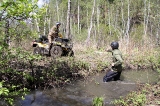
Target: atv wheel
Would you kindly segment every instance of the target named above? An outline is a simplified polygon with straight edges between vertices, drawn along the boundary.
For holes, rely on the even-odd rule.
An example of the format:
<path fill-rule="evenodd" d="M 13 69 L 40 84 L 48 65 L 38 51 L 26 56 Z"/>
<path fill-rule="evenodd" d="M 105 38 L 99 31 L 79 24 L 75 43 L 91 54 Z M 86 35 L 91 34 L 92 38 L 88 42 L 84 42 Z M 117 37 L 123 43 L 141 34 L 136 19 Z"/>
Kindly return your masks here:
<path fill-rule="evenodd" d="M 40 47 L 36 47 L 35 49 L 34 47 L 33 54 L 41 54 L 41 48 Z"/>
<path fill-rule="evenodd" d="M 72 50 L 68 52 L 68 56 L 73 57 L 74 55 L 74 54 L 73 50 Z"/>
<path fill-rule="evenodd" d="M 51 56 L 55 58 L 60 57 L 61 57 L 62 53 L 62 48 L 59 46 L 53 46 L 50 51 Z"/>

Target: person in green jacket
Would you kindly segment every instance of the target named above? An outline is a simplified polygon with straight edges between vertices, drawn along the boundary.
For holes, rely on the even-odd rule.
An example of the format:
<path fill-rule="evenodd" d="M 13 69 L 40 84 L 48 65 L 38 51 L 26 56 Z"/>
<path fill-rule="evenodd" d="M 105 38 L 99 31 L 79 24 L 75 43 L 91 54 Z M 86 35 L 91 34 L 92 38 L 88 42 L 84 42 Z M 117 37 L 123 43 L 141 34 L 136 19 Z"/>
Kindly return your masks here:
<path fill-rule="evenodd" d="M 107 50 L 107 51 L 112 53 L 112 58 L 113 62 L 112 62 L 110 71 L 108 72 L 107 73 L 103 78 L 103 82 L 106 82 L 114 80 L 115 81 L 120 80 L 120 78 L 122 70 L 122 66 L 123 60 L 121 51 L 117 48 L 119 48 L 119 43 L 117 42 L 112 42 L 110 46 L 111 46 L 112 50 Z"/>

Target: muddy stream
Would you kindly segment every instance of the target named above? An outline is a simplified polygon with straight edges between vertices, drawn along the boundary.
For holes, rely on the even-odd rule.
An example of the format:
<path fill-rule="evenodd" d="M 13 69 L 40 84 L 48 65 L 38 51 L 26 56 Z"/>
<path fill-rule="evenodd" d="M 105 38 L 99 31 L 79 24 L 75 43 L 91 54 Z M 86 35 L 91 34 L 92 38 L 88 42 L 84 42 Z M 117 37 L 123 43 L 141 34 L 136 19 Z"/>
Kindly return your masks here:
<path fill-rule="evenodd" d="M 17 105 L 15 106 L 92 106 L 92 102 L 95 97 L 103 97 L 105 106 L 113 106 L 109 103 L 115 99 L 117 99 L 121 97 L 119 96 L 124 96 L 130 92 L 131 91 L 136 90 L 138 84 L 147 83 L 154 83 L 158 81 L 158 74 L 155 72 L 149 70 L 145 70 L 137 71 L 133 70 L 135 71 L 123 71 L 121 76 L 121 80 L 123 81 L 113 81 L 105 83 L 103 81 L 103 75 L 104 77 L 105 73 L 98 73 L 97 75 L 91 76 L 88 78 L 84 80 L 80 80 L 73 83 L 69 84 L 62 88 L 53 88 L 49 90 L 43 90 L 45 91 L 39 90 L 33 91 L 26 95 L 24 100 L 22 100 L 19 98 L 15 104 Z"/>

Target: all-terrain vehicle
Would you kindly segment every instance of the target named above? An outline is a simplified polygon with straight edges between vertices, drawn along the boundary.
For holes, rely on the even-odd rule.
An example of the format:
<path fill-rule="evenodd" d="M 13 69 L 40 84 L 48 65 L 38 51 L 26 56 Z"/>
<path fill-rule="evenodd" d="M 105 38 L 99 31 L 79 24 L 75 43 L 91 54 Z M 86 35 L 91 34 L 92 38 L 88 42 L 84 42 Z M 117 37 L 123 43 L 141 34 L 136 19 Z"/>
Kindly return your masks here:
<path fill-rule="evenodd" d="M 50 56 L 56 58 L 56 57 L 67 56 L 74 56 L 74 53 L 72 49 L 73 47 L 73 42 L 72 44 L 71 40 L 62 38 L 55 38 L 53 42 L 52 43 L 50 51 Z M 48 38 L 46 36 L 42 36 L 37 40 L 36 38 L 33 42 L 32 47 L 34 48 L 33 53 L 36 54 L 45 55 L 49 55 L 49 45 Z"/>

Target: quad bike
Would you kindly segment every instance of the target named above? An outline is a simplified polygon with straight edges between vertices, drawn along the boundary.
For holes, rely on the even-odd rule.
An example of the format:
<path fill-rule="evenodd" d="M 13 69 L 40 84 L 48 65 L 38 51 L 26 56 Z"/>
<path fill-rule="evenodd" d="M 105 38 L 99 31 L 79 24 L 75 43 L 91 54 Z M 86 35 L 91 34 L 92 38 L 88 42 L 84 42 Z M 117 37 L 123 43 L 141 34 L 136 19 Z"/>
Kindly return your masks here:
<path fill-rule="evenodd" d="M 74 56 L 74 53 L 72 49 L 73 47 L 73 43 L 68 39 L 59 38 L 55 38 L 53 42 L 52 41 L 51 50 L 49 46 L 50 45 L 46 36 L 41 36 L 43 37 L 39 38 L 39 40 L 34 40 L 32 45 L 34 48 L 33 53 L 36 54 L 45 55 L 49 55 L 49 48 L 50 50 L 50 56 L 56 58 L 56 57 L 67 56 Z"/>

